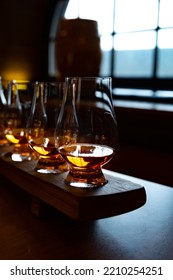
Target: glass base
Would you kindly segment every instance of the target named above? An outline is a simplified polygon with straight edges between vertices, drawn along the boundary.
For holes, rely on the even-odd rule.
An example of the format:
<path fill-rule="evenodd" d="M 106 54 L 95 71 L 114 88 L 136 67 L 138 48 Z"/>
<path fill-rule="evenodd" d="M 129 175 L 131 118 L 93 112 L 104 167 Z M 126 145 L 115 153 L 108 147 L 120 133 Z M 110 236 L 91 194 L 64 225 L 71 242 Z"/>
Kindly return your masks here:
<path fill-rule="evenodd" d="M 0 147 L 9 146 L 9 142 L 5 139 L 0 138 Z"/>
<path fill-rule="evenodd" d="M 65 183 L 70 186 L 74 187 L 83 188 L 94 188 L 103 186 L 109 181 L 107 180 L 106 180 L 104 175 L 101 169 L 92 171 L 90 170 L 85 171 L 73 170 L 72 168 L 68 174 L 65 180 Z"/>
<path fill-rule="evenodd" d="M 11 156 L 12 161 L 18 162 L 29 161 L 33 160 L 35 158 L 30 154 L 22 154 L 12 153 Z"/>
<path fill-rule="evenodd" d="M 31 150 L 28 144 L 24 144 L 22 145 L 16 144 L 18 145 L 15 145 L 11 153 L 11 157 L 12 161 L 18 162 L 34 160 L 38 158 L 36 154 Z"/>
<path fill-rule="evenodd" d="M 64 161 L 52 160 L 40 158 L 35 167 L 34 170 L 39 173 L 48 174 L 55 174 L 65 172 L 69 170 L 68 164 Z"/>

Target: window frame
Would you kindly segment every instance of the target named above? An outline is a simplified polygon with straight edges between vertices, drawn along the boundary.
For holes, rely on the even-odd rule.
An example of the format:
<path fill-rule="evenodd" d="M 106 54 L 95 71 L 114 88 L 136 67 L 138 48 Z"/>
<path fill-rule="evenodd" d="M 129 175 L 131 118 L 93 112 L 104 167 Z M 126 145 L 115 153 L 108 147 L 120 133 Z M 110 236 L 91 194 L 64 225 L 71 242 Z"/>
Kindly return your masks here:
<path fill-rule="evenodd" d="M 159 20 L 158 18 L 158 23 L 155 29 L 151 29 L 156 32 L 156 45 L 154 49 L 153 48 L 154 53 L 154 57 L 153 66 L 152 72 L 153 74 L 151 78 L 147 78 L 143 77 L 142 78 L 136 77 L 117 77 L 113 75 L 114 64 L 114 60 L 115 52 L 113 46 L 112 47 L 111 52 L 110 71 L 109 76 L 113 77 L 112 78 L 112 83 L 113 89 L 115 88 L 138 89 L 148 89 L 153 91 L 153 96 L 151 97 L 145 96 L 135 95 L 135 96 L 116 94 L 115 98 L 119 99 L 138 100 L 151 100 L 155 102 L 164 102 L 168 103 L 173 102 L 173 96 L 168 98 L 168 97 L 163 98 L 165 97 L 160 98 L 155 95 L 155 92 L 160 90 L 165 91 L 173 91 L 173 77 L 164 78 L 157 77 L 157 76 L 158 58 L 159 60 L 158 53 L 159 49 L 157 45 L 158 35 L 159 30 L 169 29 L 168 28 L 170 27 L 160 28 L 159 25 Z M 61 13 L 59 13 L 58 18 L 56 23 L 57 25 L 60 20 L 63 16 L 64 16 L 66 8 L 68 4 L 69 0 L 62 0 L 57 2 L 56 10 L 58 11 L 60 6 L 61 8 Z M 54 34 L 51 33 L 51 35 L 49 38 L 49 42 L 51 42 L 55 41 L 56 33 L 54 29 Z M 113 38 L 117 33 L 113 30 L 114 31 L 110 34 Z M 160 0 L 158 0 L 158 9 L 160 9 Z M 132 31 L 127 32 L 131 34 Z M 116 0 L 114 0 L 115 3 Z M 62 8 L 63 5 L 63 10 Z M 55 19 L 55 14 L 54 17 Z M 55 25 L 55 21 L 54 24 Z M 55 26 L 54 27 L 55 30 Z"/>

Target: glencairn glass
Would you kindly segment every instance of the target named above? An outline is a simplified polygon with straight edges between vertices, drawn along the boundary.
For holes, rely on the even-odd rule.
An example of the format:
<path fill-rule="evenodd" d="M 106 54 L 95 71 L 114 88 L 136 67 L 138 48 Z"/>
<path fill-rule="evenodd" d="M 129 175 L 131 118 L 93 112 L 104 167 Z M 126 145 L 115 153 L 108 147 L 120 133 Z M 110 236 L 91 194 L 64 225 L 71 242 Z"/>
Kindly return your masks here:
<path fill-rule="evenodd" d="M 105 185 L 107 181 L 102 171 L 102 166 L 109 162 L 114 155 L 118 144 L 118 132 L 117 123 L 112 101 L 112 81 L 110 77 L 106 78 L 94 77 L 78 77 L 76 78 L 70 77 L 65 78 L 66 84 L 66 92 L 57 123 L 55 135 L 55 141 L 57 149 L 62 156 L 68 163 L 70 165 L 70 169 L 65 180 L 66 184 L 76 187 L 92 188 Z"/>
<path fill-rule="evenodd" d="M 33 152 L 30 148 L 27 141 L 26 136 L 26 122 L 28 118 L 30 110 L 31 105 L 30 90 L 30 82 L 23 82 L 9 81 L 7 87 L 7 100 L 4 119 L 5 127 L 4 133 L 9 143 L 14 145 L 11 154 L 11 159 L 14 161 L 19 161 L 30 160 L 34 158 L 35 156 Z"/>
<path fill-rule="evenodd" d="M 33 89 L 34 91 L 31 110 L 29 118 L 27 124 L 27 140 L 29 144 L 33 151 L 37 153 L 39 157 L 38 161 L 34 169 L 40 173 L 50 174 L 54 174 L 66 171 L 68 168 L 67 164 L 55 147 L 55 141 L 54 137 L 56 122 L 61 107 L 62 99 L 64 92 L 64 82 L 35 82 L 33 85 Z"/>

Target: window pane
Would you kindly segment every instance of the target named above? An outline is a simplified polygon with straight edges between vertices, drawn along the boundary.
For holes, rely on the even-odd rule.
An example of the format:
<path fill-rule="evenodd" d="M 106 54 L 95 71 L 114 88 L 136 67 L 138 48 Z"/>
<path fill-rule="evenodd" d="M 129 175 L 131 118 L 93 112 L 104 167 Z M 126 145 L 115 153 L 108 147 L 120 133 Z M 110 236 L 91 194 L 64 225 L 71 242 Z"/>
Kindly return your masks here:
<path fill-rule="evenodd" d="M 54 55 L 55 53 L 55 42 L 49 42 L 48 55 L 48 73 L 50 77 L 53 77 L 55 74 L 56 69 L 56 65 L 55 65 L 56 63 Z"/>
<path fill-rule="evenodd" d="M 164 30 L 159 30 L 158 35 L 158 67 L 157 76 L 161 78 L 168 77 L 166 78 L 173 77 L 173 40 L 170 40 L 170 38 L 173 38 L 173 29 L 166 29 Z"/>
<path fill-rule="evenodd" d="M 70 0 L 66 9 L 65 16 L 64 14 L 65 18 L 69 19 L 76 18 L 79 16 L 79 7 L 78 2 L 80 1 L 76 0 Z"/>
<path fill-rule="evenodd" d="M 110 35 L 108 36 L 104 35 L 106 36 L 101 36 L 100 40 L 101 44 L 102 60 L 101 59 L 100 75 L 103 76 L 107 76 L 111 75 L 111 60 L 112 44 L 112 36 Z"/>
<path fill-rule="evenodd" d="M 173 48 L 173 28 L 171 29 L 169 29 L 159 30 L 158 35 L 158 47 L 161 48 Z"/>
<path fill-rule="evenodd" d="M 171 77 L 172 79 L 173 75 L 173 49 L 159 49 L 158 52 L 158 68 L 157 77 L 163 78 L 167 77 L 167 78 Z"/>
<path fill-rule="evenodd" d="M 123 88 L 116 88 L 114 89 L 113 90 L 113 94 L 129 96 L 133 96 L 148 97 L 152 97 L 153 95 L 153 91 L 151 90 L 145 89 L 147 90 L 143 89 L 145 90 L 141 89 L 135 89 L 131 88 L 133 89 L 127 88 L 129 89 Z"/>
<path fill-rule="evenodd" d="M 154 51 L 153 49 L 151 50 L 137 50 L 131 51 L 133 50 L 125 51 L 115 51 L 114 72 L 115 73 L 113 73 L 115 77 L 143 77 L 150 77 L 152 76 L 153 62 Z"/>
<path fill-rule="evenodd" d="M 172 7 L 173 1 L 171 0 L 160 0 L 160 7 L 159 22 L 159 26 L 162 27 L 172 27 L 173 25 L 173 18 Z"/>
<path fill-rule="evenodd" d="M 156 91 L 155 96 L 157 97 L 168 98 L 173 97 L 173 91 L 165 91 L 161 90 L 163 91 Z"/>
<path fill-rule="evenodd" d="M 102 57 L 100 69 L 100 73 L 98 73 L 102 76 L 110 76 L 111 74 L 111 51 L 102 51 Z"/>
<path fill-rule="evenodd" d="M 100 43 L 102 52 L 103 51 L 111 51 L 113 47 L 113 40 L 111 35 L 104 35 L 100 37 Z"/>
<path fill-rule="evenodd" d="M 134 50 L 147 49 L 151 49 L 155 48 L 156 44 L 156 32 L 154 31 L 142 31 L 144 32 L 139 32 L 123 34 L 119 34 L 115 35 L 114 45 L 114 49 L 117 50 Z"/>
<path fill-rule="evenodd" d="M 157 24 L 158 16 L 158 0 L 126 0 L 116 0 L 115 3 L 116 3 L 115 10 L 115 31 L 118 32 L 136 31 L 141 30 L 145 30 L 152 29 L 156 28 Z"/>
<path fill-rule="evenodd" d="M 98 23 L 99 34 L 108 34 L 112 32 L 113 24 L 113 14 L 114 0 L 101 0 L 103 1 L 97 0 L 80 0 L 78 1 L 74 0 L 70 0 L 65 15 L 66 18 L 74 18 L 79 16 L 81 18 L 96 20 Z"/>

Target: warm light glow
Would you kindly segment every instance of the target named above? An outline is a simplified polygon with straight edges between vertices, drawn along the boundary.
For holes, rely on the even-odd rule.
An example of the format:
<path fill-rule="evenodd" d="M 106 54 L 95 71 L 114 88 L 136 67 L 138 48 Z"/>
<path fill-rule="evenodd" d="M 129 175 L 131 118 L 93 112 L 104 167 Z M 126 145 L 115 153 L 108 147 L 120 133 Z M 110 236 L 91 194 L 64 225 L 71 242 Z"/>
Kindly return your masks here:
<path fill-rule="evenodd" d="M 27 83 L 30 81 L 24 80 L 13 80 L 13 83 L 17 84 L 17 89 L 20 90 L 26 90 L 27 88 Z"/>
<path fill-rule="evenodd" d="M 19 80 L 13 80 L 14 83 L 28 83 L 30 81 L 28 80 L 23 80 L 19 79 L 21 80 L 17 79 Z"/>
<path fill-rule="evenodd" d="M 16 81 L 16 79 L 4 78 L 4 75 L 3 78 L 2 82 L 3 88 L 7 89 L 8 85 L 8 82 L 12 81 L 14 85 L 17 84 L 17 89 L 20 90 L 26 90 L 27 88 L 27 83 L 29 83 L 29 80 L 24 79 L 26 80 L 19 79 L 21 80 L 17 79 Z"/>
<path fill-rule="evenodd" d="M 14 144 L 18 144 L 19 143 L 19 139 L 17 139 L 13 136 L 15 135 L 10 134 L 6 134 L 6 137 L 8 141 Z"/>
<path fill-rule="evenodd" d="M 43 156 L 45 156 L 49 154 L 50 154 L 50 150 L 46 150 L 46 147 L 42 146 L 38 146 L 34 145 L 33 148 L 37 153 Z"/>
<path fill-rule="evenodd" d="M 28 82 L 30 75 L 26 70 L 18 71 L 4 70 L 2 74 L 1 73 L 3 80 L 10 81 L 16 80 L 15 81 L 17 82 L 15 83 L 20 82 Z"/>
<path fill-rule="evenodd" d="M 82 158 L 81 157 L 67 156 L 68 161 L 74 165 L 80 167 L 84 167 L 88 165 L 89 163 L 89 161 L 86 161 L 86 158 L 85 160 Z"/>

